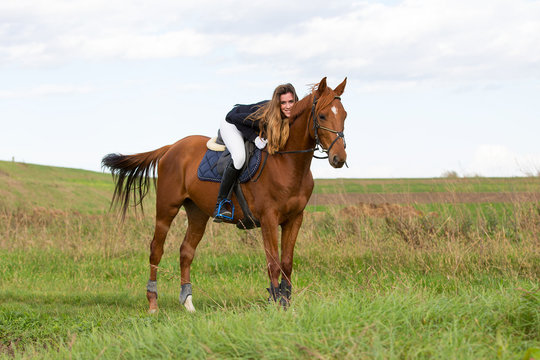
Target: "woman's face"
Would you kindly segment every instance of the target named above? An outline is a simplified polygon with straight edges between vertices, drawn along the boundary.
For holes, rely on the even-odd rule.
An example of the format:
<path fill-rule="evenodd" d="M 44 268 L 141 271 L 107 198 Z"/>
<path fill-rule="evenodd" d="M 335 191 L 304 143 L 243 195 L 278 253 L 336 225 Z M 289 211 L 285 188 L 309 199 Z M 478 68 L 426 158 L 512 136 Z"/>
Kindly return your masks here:
<path fill-rule="evenodd" d="M 281 111 L 286 118 L 290 117 L 292 106 L 294 105 L 295 101 L 294 95 L 289 92 L 284 94 L 280 95 L 280 107 Z"/>

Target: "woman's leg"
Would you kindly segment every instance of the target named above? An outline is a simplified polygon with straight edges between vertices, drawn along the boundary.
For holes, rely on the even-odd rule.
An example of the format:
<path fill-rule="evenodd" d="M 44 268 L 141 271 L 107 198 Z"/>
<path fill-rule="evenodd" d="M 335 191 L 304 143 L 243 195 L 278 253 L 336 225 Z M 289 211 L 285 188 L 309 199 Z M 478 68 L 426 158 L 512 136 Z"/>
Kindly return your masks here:
<path fill-rule="evenodd" d="M 239 170 L 243 167 L 245 160 L 245 156 L 244 139 L 240 131 L 236 127 L 235 125 L 229 123 L 225 120 L 222 120 L 220 127 L 220 133 L 223 140 L 232 157 L 234 166 L 235 169 Z"/>
<path fill-rule="evenodd" d="M 221 136 L 232 157 L 233 163 L 227 166 L 224 172 L 219 191 L 215 210 L 213 215 L 214 219 L 214 222 L 222 222 L 224 219 L 231 220 L 233 212 L 226 208 L 224 200 L 227 199 L 229 193 L 236 180 L 239 175 L 240 171 L 244 164 L 245 160 L 244 140 L 242 135 L 238 129 L 233 125 L 223 120 L 220 127 Z"/>

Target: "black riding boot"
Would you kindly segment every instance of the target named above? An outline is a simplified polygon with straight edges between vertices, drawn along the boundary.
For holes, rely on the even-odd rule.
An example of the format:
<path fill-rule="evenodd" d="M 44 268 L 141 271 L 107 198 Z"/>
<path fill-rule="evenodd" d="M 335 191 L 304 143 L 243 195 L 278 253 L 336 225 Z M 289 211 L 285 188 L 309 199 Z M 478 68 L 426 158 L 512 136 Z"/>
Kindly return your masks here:
<path fill-rule="evenodd" d="M 222 180 L 221 182 L 215 209 L 213 216 L 214 218 L 213 222 L 223 222 L 224 218 L 228 218 L 232 217 L 232 211 L 222 206 L 218 215 L 218 211 L 221 202 L 227 198 L 230 192 L 232 187 L 236 181 L 241 171 L 234 168 L 232 161 L 224 171 Z"/>

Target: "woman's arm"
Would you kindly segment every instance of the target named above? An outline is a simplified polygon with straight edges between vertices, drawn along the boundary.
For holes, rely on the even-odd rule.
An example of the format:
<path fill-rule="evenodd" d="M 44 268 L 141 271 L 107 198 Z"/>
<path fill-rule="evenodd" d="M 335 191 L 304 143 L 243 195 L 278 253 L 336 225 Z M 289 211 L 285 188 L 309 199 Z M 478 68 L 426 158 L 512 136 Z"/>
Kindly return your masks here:
<path fill-rule="evenodd" d="M 250 119 L 249 120 L 245 119 L 256 111 L 263 105 L 268 101 L 263 101 L 258 103 L 249 105 L 237 105 L 227 114 L 226 119 L 227 122 L 234 124 L 238 126 L 247 127 L 254 129 L 258 131 L 259 129 L 259 121 L 257 120 L 254 121 Z"/>

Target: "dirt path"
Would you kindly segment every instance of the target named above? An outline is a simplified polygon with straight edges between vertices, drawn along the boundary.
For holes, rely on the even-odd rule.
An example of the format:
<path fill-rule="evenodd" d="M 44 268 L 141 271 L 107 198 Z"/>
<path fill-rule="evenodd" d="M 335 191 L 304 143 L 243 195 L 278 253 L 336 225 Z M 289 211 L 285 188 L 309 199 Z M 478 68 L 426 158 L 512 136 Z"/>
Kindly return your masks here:
<path fill-rule="evenodd" d="M 353 204 L 362 203 L 380 204 L 387 203 L 397 203 L 401 204 L 420 203 L 477 203 L 496 202 L 501 203 L 524 202 L 540 202 L 540 193 L 535 193 L 405 193 L 383 194 L 312 194 L 309 205 Z"/>

